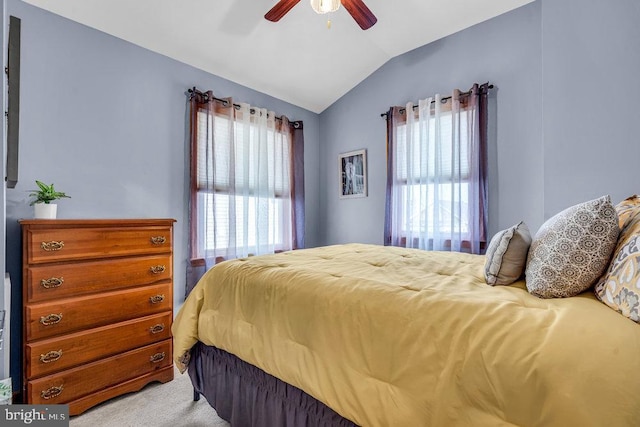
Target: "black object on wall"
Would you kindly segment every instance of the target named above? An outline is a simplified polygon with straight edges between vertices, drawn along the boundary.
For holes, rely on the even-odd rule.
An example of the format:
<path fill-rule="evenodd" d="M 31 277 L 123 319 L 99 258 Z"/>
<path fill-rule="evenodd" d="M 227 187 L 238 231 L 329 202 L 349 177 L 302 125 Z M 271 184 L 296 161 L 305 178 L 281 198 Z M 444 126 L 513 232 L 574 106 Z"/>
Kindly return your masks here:
<path fill-rule="evenodd" d="M 8 111 L 6 112 L 7 120 L 7 147 L 6 180 L 8 188 L 14 188 L 18 180 L 18 158 L 19 140 L 20 74 L 20 39 L 21 19 L 10 15 L 8 41 L 8 59 L 6 71 L 8 84 Z"/>

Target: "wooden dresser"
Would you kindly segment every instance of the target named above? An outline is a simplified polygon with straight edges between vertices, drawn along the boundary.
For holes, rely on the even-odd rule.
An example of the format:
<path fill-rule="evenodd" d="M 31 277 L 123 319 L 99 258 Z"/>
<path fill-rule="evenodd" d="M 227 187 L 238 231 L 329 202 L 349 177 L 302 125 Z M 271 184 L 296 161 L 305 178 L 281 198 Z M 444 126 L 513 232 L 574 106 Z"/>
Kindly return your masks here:
<path fill-rule="evenodd" d="M 150 219 L 128 220 L 22 220 L 23 268 L 23 340 L 24 344 L 23 385 L 24 402 L 31 404 L 69 404 L 69 415 L 76 415 L 99 403 L 116 396 L 138 390 L 151 381 L 167 382 L 173 379 L 171 323 L 173 318 L 173 219 Z"/>

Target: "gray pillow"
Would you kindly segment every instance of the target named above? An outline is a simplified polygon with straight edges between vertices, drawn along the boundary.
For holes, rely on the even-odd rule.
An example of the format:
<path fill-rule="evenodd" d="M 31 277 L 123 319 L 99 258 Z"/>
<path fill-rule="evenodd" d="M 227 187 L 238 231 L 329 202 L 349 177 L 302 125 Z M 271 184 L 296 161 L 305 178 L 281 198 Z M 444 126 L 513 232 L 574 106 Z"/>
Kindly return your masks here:
<path fill-rule="evenodd" d="M 519 279 L 523 274 L 526 263 L 528 250 L 532 240 L 529 229 L 523 221 L 513 226 L 495 234 L 491 240 L 486 253 L 485 270 L 485 279 L 488 285 L 508 285 Z"/>
<path fill-rule="evenodd" d="M 525 274 L 527 287 L 530 293 L 542 298 L 567 297 L 574 296 L 590 288 L 605 271 L 616 244 L 619 231 L 617 215 L 609 196 L 603 197 L 573 206 L 564 210 L 546 221 L 535 235 L 529 251 Z"/>

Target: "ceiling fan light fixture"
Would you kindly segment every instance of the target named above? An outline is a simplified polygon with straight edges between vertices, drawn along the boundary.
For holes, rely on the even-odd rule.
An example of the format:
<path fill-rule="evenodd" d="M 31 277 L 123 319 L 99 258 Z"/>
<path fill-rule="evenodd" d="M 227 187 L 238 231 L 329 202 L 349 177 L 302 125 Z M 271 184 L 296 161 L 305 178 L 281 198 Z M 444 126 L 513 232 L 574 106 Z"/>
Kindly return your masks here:
<path fill-rule="evenodd" d="M 341 4 L 341 0 L 310 0 L 310 3 L 314 11 L 318 14 L 322 14 L 334 12 L 338 10 Z"/>

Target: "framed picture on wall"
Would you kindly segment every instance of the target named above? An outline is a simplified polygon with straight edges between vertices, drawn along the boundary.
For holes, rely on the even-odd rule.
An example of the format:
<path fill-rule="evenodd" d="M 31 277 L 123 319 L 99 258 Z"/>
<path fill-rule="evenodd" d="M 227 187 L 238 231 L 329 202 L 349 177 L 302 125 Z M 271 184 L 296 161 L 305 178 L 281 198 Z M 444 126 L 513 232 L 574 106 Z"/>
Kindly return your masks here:
<path fill-rule="evenodd" d="M 367 171 L 366 150 L 362 149 L 345 153 L 339 155 L 339 168 L 340 198 L 354 198 L 367 196 Z"/>

